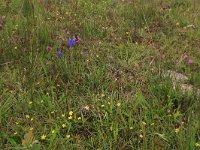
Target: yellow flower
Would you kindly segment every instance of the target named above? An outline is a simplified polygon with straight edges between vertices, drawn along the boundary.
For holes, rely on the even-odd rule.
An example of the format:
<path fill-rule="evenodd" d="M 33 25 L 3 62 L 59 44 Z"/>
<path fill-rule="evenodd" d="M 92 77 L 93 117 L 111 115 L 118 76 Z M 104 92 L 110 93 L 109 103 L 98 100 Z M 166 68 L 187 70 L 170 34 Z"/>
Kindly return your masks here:
<path fill-rule="evenodd" d="M 56 112 L 52 111 L 51 110 L 51 114 L 54 114 Z"/>
<path fill-rule="evenodd" d="M 24 116 L 28 119 L 31 117 L 28 115 Z"/>
<path fill-rule="evenodd" d="M 65 128 L 66 126 L 66 124 L 62 124 L 62 128 Z"/>
<path fill-rule="evenodd" d="M 15 130 L 14 135 L 17 135 L 17 131 L 16 132 Z"/>
<path fill-rule="evenodd" d="M 51 130 L 53 131 L 50 133 L 54 134 L 55 132 L 55 130 Z"/>
<path fill-rule="evenodd" d="M 41 137 L 41 140 L 45 140 L 46 139 L 46 135 L 44 133 Z"/>
<path fill-rule="evenodd" d="M 70 111 L 69 114 L 71 117 L 73 115 L 73 111 Z"/>
<path fill-rule="evenodd" d="M 101 96 L 102 97 L 104 97 L 106 95 L 102 93 Z"/>
<path fill-rule="evenodd" d="M 120 107 L 121 105 L 121 103 L 117 103 L 117 106 Z"/>
<path fill-rule="evenodd" d="M 178 133 L 180 130 L 180 128 L 176 128 L 175 131 L 175 133 Z"/>
<path fill-rule="evenodd" d="M 129 32 L 126 32 L 126 35 L 129 35 Z"/>
<path fill-rule="evenodd" d="M 196 147 L 200 147 L 200 143 L 196 143 L 195 145 Z"/>
<path fill-rule="evenodd" d="M 65 114 L 60 115 L 63 117 L 65 117 Z"/>
<path fill-rule="evenodd" d="M 31 101 L 29 101 L 29 105 L 32 105 L 33 102 Z"/>
<path fill-rule="evenodd" d="M 89 110 L 89 106 L 88 105 L 84 107 L 86 108 L 84 109 Z"/>
<path fill-rule="evenodd" d="M 69 116 L 68 119 L 70 120 L 74 117 L 71 116 Z"/>
<path fill-rule="evenodd" d="M 108 106 L 109 105 L 112 103 L 108 102 Z"/>
<path fill-rule="evenodd" d="M 143 135 L 141 134 L 138 136 L 141 138 L 143 138 Z"/>
<path fill-rule="evenodd" d="M 151 126 L 154 126 L 154 123 L 151 123 Z"/>
<path fill-rule="evenodd" d="M 41 104 L 42 103 L 45 101 L 41 100 Z"/>
<path fill-rule="evenodd" d="M 79 120 L 81 120 L 81 117 L 76 118 Z"/>
<path fill-rule="evenodd" d="M 33 121 L 34 120 L 33 117 L 29 120 Z"/>
<path fill-rule="evenodd" d="M 16 122 L 14 123 L 17 125 L 20 123 Z"/>
<path fill-rule="evenodd" d="M 101 105 L 101 107 L 105 107 L 105 105 Z"/>
<path fill-rule="evenodd" d="M 146 122 L 142 121 L 142 125 L 145 126 L 146 124 Z"/>
<path fill-rule="evenodd" d="M 32 127 L 28 130 L 32 131 L 34 129 Z"/>
<path fill-rule="evenodd" d="M 132 128 L 134 127 L 130 127 L 130 130 L 134 129 Z"/>
<path fill-rule="evenodd" d="M 17 49 L 17 46 L 14 48 Z"/>
<path fill-rule="evenodd" d="M 66 138 L 69 139 L 70 137 L 70 135 L 66 135 Z"/>

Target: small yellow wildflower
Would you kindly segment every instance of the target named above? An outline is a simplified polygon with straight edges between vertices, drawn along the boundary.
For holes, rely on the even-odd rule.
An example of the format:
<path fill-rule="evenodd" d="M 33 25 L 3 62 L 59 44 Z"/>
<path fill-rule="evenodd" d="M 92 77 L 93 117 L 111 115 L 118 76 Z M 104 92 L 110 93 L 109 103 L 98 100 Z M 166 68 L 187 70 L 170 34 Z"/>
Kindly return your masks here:
<path fill-rule="evenodd" d="M 17 49 L 17 47 L 14 48 Z"/>
<path fill-rule="evenodd" d="M 108 106 L 109 105 L 112 103 L 108 102 Z"/>
<path fill-rule="evenodd" d="M 34 120 L 33 117 L 29 120 L 33 121 Z"/>
<path fill-rule="evenodd" d="M 129 35 L 129 32 L 126 32 L 126 35 Z"/>
<path fill-rule="evenodd" d="M 46 139 L 46 135 L 44 133 L 41 137 L 41 140 L 45 140 Z"/>
<path fill-rule="evenodd" d="M 143 138 L 143 135 L 141 134 L 138 136 L 141 138 Z"/>
<path fill-rule="evenodd" d="M 120 107 L 121 105 L 121 103 L 117 103 L 117 106 Z"/>
<path fill-rule="evenodd" d="M 105 105 L 101 105 L 101 107 L 105 107 Z"/>
<path fill-rule="evenodd" d="M 28 119 L 31 117 L 28 115 L 24 116 Z"/>
<path fill-rule="evenodd" d="M 15 130 L 14 135 L 17 135 L 17 131 L 16 132 Z"/>
<path fill-rule="evenodd" d="M 89 110 L 89 106 L 88 105 L 84 107 L 86 108 L 84 109 Z"/>
<path fill-rule="evenodd" d="M 74 117 L 71 116 L 69 116 L 68 119 L 70 120 Z"/>
<path fill-rule="evenodd" d="M 32 127 L 28 130 L 32 131 L 34 129 Z"/>
<path fill-rule="evenodd" d="M 81 120 L 81 117 L 76 118 L 79 120 Z"/>
<path fill-rule="evenodd" d="M 200 143 L 196 143 L 195 145 L 196 147 L 200 147 Z"/>
<path fill-rule="evenodd" d="M 151 126 L 154 126 L 154 123 L 151 123 Z"/>
<path fill-rule="evenodd" d="M 142 121 L 142 125 L 145 126 L 146 124 L 146 122 Z"/>
<path fill-rule="evenodd" d="M 29 101 L 29 105 L 32 105 L 33 102 L 31 101 Z"/>
<path fill-rule="evenodd" d="M 104 97 L 106 95 L 102 93 L 101 96 L 102 97 Z"/>
<path fill-rule="evenodd" d="M 134 127 L 130 127 L 130 130 L 134 129 L 132 128 Z"/>
<path fill-rule="evenodd" d="M 64 118 L 65 116 L 65 114 L 60 115 Z"/>
<path fill-rule="evenodd" d="M 41 104 L 42 103 L 45 101 L 41 100 Z"/>
<path fill-rule="evenodd" d="M 178 133 L 180 130 L 180 128 L 176 128 L 175 131 L 175 133 Z"/>
<path fill-rule="evenodd" d="M 17 125 L 20 123 L 16 122 L 14 123 Z"/>
<path fill-rule="evenodd" d="M 73 111 L 70 111 L 69 114 L 71 117 L 73 115 Z"/>
<path fill-rule="evenodd" d="M 51 130 L 53 131 L 50 133 L 54 134 L 55 132 L 55 130 Z"/>
<path fill-rule="evenodd" d="M 70 137 L 70 135 L 66 135 L 66 138 L 69 139 Z"/>
<path fill-rule="evenodd" d="M 51 114 L 54 114 L 56 112 L 52 111 L 51 110 Z"/>
<path fill-rule="evenodd" d="M 62 128 L 65 128 L 66 126 L 66 124 L 62 124 Z"/>

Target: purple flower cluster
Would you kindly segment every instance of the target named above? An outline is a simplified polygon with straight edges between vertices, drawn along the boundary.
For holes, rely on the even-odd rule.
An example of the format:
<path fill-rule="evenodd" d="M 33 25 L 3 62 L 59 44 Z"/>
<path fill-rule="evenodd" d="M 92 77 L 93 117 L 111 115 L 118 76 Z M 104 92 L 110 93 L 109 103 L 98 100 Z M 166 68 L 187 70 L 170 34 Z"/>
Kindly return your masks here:
<path fill-rule="evenodd" d="M 68 38 L 65 40 L 59 35 L 57 35 L 56 38 L 57 41 L 61 43 L 61 47 L 66 46 L 69 48 L 70 48 L 74 47 L 76 43 L 78 43 L 81 39 L 78 35 L 74 35 L 73 38 Z M 57 52 L 57 56 L 58 58 L 62 58 L 62 51 L 60 50 L 58 51 Z M 49 53 L 52 49 L 52 48 L 49 44 L 46 48 L 46 49 Z M 67 36 L 70 36 L 71 33 L 68 31 L 66 33 Z"/>

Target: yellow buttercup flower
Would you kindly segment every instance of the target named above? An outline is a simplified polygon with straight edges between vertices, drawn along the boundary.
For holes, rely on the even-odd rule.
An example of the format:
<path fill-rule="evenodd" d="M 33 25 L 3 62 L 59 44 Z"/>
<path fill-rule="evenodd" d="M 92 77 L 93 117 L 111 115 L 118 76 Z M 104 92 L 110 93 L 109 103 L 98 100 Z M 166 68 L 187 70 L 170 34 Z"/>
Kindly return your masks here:
<path fill-rule="evenodd" d="M 45 140 L 46 139 L 46 135 L 44 133 L 41 137 L 41 140 Z"/>
<path fill-rule="evenodd" d="M 79 120 L 81 120 L 81 117 L 76 118 Z"/>
<path fill-rule="evenodd" d="M 142 121 L 142 125 L 145 126 L 146 124 L 146 122 Z"/>
<path fill-rule="evenodd" d="M 84 109 L 89 110 L 89 106 L 88 105 L 84 107 L 86 108 Z"/>
<path fill-rule="evenodd" d="M 71 116 L 69 116 L 68 119 L 70 120 L 74 117 Z"/>
<path fill-rule="evenodd" d="M 175 133 L 178 133 L 180 130 L 180 128 L 176 128 L 175 131 Z"/>
<path fill-rule="evenodd" d="M 101 107 L 105 107 L 105 105 L 101 105 Z"/>
<path fill-rule="evenodd" d="M 24 116 L 28 119 L 31 117 L 28 115 Z"/>
<path fill-rule="evenodd" d="M 28 130 L 32 131 L 34 129 L 32 127 Z"/>
<path fill-rule="evenodd" d="M 65 114 L 60 115 L 64 118 L 65 116 Z"/>
<path fill-rule="evenodd" d="M 66 124 L 62 124 L 62 128 L 65 128 L 66 126 Z"/>
<path fill-rule="evenodd" d="M 33 121 L 34 120 L 33 117 L 29 120 Z"/>
<path fill-rule="evenodd" d="M 13 133 L 15 134 L 13 135 L 17 135 L 17 131 Z"/>
<path fill-rule="evenodd" d="M 31 101 L 29 101 L 29 105 L 32 105 L 33 102 Z"/>
<path fill-rule="evenodd" d="M 196 147 L 200 147 L 200 143 L 196 143 L 195 145 Z"/>
<path fill-rule="evenodd" d="M 130 127 L 130 130 L 134 129 L 132 128 L 134 127 Z"/>
<path fill-rule="evenodd" d="M 120 107 L 121 105 L 121 103 L 117 103 L 117 106 Z"/>
<path fill-rule="evenodd" d="M 69 139 L 70 137 L 70 135 L 66 135 L 66 138 Z"/>
<path fill-rule="evenodd" d="M 143 138 L 143 135 L 141 134 L 138 136 L 141 138 Z"/>
<path fill-rule="evenodd" d="M 54 134 L 55 132 L 55 130 L 51 130 L 53 131 L 50 133 Z"/>
<path fill-rule="evenodd" d="M 71 117 L 73 115 L 73 111 L 70 111 L 69 114 Z"/>

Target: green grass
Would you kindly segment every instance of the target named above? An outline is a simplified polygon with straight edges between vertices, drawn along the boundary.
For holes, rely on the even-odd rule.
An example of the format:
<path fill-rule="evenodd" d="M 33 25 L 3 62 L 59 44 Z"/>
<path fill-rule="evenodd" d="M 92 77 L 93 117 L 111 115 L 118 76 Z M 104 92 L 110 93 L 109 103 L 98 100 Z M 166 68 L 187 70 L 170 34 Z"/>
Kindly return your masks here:
<path fill-rule="evenodd" d="M 172 79 L 163 76 L 163 70 L 173 70 L 187 75 L 189 79 L 187 83 L 193 85 L 195 89 L 200 88 L 200 60 L 199 45 L 200 31 L 199 27 L 200 23 L 199 10 L 200 3 L 196 0 L 170 0 L 164 1 L 154 0 L 150 2 L 146 0 L 137 1 L 125 0 L 108 0 L 104 1 L 94 0 L 59 1 L 23 0 L 0 1 L 0 24 L 4 27 L 0 34 L 0 149 L 29 149 L 33 150 L 46 149 L 62 150 L 67 149 L 99 149 L 103 150 L 110 149 L 186 149 L 190 150 L 199 149 L 200 139 L 200 98 L 195 92 L 183 93 L 180 88 L 174 89 Z M 75 33 L 81 37 L 81 41 L 72 48 L 66 48 L 67 38 L 72 37 Z M 182 56 L 186 51 L 193 62 L 191 66 Z M 60 60 L 57 56 L 58 49 L 64 54 Z M 62 37 L 64 41 L 56 40 L 57 34 Z M 69 118 L 69 111 L 73 111 L 72 119 Z M 53 48 L 49 51 L 45 50 L 48 45 Z M 72 35 L 66 35 L 66 31 L 70 31 Z M 41 139 L 42 134 L 47 138 Z M 187 26 L 192 24 L 195 28 Z M 1 18 L 6 15 L 6 19 Z"/>

